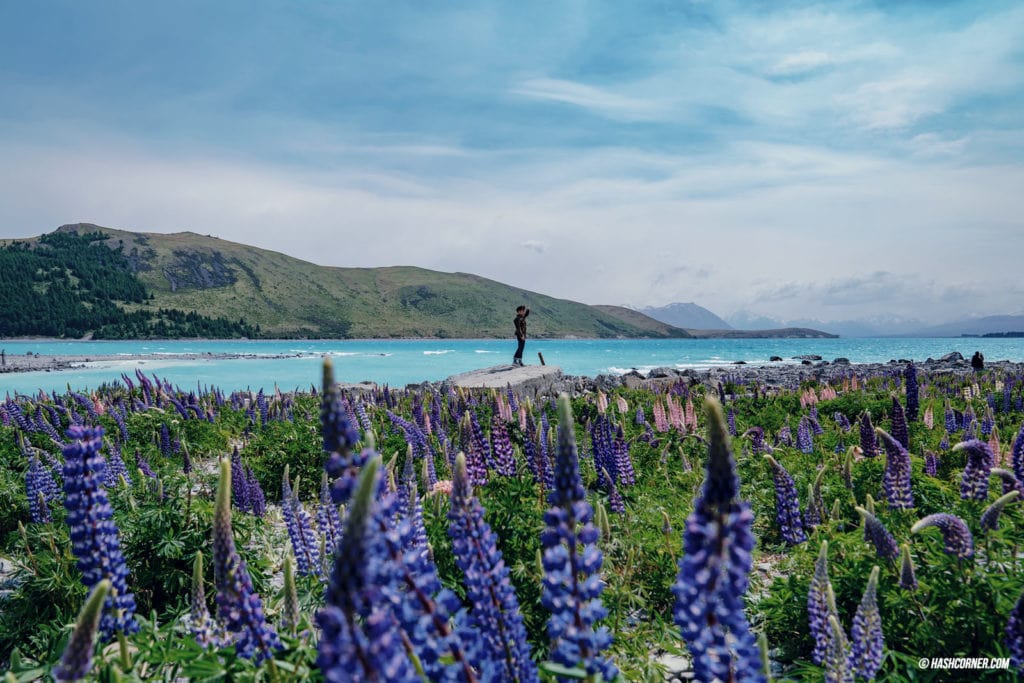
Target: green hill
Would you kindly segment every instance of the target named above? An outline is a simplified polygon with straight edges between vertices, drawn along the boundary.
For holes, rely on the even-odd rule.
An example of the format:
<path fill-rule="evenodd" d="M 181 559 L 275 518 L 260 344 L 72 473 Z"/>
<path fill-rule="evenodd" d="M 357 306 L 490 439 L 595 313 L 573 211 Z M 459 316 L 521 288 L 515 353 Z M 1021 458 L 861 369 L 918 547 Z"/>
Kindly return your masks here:
<path fill-rule="evenodd" d="M 624 319 L 592 306 L 538 294 L 467 273 L 443 273 L 414 267 L 342 268 L 320 266 L 279 253 L 188 232 L 171 234 L 137 233 L 84 224 L 62 225 L 53 235 L 72 233 L 107 237 L 94 243 L 108 247 L 117 256 L 114 268 L 128 271 L 142 287 L 146 295 L 112 299 L 123 312 L 155 320 L 158 313 L 192 314 L 193 320 L 236 321 L 237 329 L 220 336 L 237 336 L 245 331 L 267 337 L 387 338 L 392 337 L 510 337 L 515 307 L 522 302 L 531 308 L 528 331 L 535 337 L 689 337 L 686 332 L 639 315 Z M 50 236 L 19 240 L 23 251 L 45 249 Z M 153 336 L 153 332 L 137 332 L 120 336 Z M 166 336 L 184 336 L 171 330 Z"/>

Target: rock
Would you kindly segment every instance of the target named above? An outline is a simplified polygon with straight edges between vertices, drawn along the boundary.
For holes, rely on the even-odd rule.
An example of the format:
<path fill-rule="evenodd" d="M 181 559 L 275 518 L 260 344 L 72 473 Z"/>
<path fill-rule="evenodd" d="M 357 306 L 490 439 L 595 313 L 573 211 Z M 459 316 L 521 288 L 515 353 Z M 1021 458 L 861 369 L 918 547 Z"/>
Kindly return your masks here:
<path fill-rule="evenodd" d="M 849 359 L 845 357 L 838 357 L 833 360 L 833 364 L 838 365 L 850 365 Z"/>
<path fill-rule="evenodd" d="M 746 365 L 747 363 L 746 361 L 740 360 L 738 361 L 736 361 L 732 364 L 737 365 Z"/>
<path fill-rule="evenodd" d="M 940 357 L 938 360 L 940 362 L 947 362 L 960 361 L 965 360 L 961 353 L 957 351 L 953 351 Z"/>
<path fill-rule="evenodd" d="M 793 357 L 794 360 L 799 360 L 818 361 L 822 360 L 822 356 L 814 354 L 805 354 Z"/>
<path fill-rule="evenodd" d="M 809 359 L 805 359 L 801 360 L 801 362 L 802 365 L 811 365 L 812 363 L 813 362 Z"/>
<path fill-rule="evenodd" d="M 530 365 L 519 367 L 511 365 L 501 365 L 468 372 L 450 377 L 445 381 L 457 387 L 476 389 L 494 388 L 503 389 L 509 385 L 515 390 L 535 396 L 540 393 L 552 393 L 553 388 L 559 388 L 563 377 L 561 369 L 555 366 Z"/>
<path fill-rule="evenodd" d="M 774 355 L 770 357 L 769 361 L 772 362 L 779 362 L 783 360 L 780 356 Z"/>
<path fill-rule="evenodd" d="M 679 372 L 673 368 L 665 367 L 658 367 L 649 371 L 647 378 L 649 379 L 672 378 L 679 376 Z"/>

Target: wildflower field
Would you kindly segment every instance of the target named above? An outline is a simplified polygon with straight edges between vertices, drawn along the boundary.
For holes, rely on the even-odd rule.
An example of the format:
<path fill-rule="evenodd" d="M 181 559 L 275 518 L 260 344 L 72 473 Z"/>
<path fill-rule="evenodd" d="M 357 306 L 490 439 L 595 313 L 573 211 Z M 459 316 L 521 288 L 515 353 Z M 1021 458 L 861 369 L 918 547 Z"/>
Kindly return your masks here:
<path fill-rule="evenodd" d="M 830 382 L 766 388 L 737 377 L 716 386 L 678 384 L 530 400 L 509 391 L 469 392 L 444 387 L 351 393 L 337 389 L 327 364 L 323 386 L 306 393 L 226 395 L 215 388 L 182 389 L 141 373 L 87 394 L 12 396 L 0 405 L 0 617 L 0 668 L 7 680 L 444 681 L 662 681 L 664 654 L 688 657 L 696 680 L 1015 680 L 1024 666 L 1024 519 L 1018 497 L 1024 492 L 1024 376 L 1008 371 L 921 373 L 911 364 L 893 364 L 886 372 L 849 370 Z M 921 669 L 920 658 L 1009 658 L 1009 667 L 968 671 Z"/>

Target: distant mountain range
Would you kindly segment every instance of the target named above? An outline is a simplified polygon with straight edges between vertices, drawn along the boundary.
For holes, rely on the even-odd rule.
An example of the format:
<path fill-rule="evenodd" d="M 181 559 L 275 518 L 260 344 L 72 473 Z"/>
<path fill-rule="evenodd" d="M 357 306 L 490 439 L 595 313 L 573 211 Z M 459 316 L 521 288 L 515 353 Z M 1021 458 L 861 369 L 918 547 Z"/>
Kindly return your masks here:
<path fill-rule="evenodd" d="M 726 318 L 736 329 L 755 329 L 788 325 L 811 327 L 847 337 L 880 337 L 891 336 L 914 337 L 959 337 L 965 335 L 982 335 L 1024 331 L 1024 315 L 999 315 L 960 319 L 946 323 L 929 325 L 916 319 L 893 316 L 878 316 L 863 320 L 822 321 L 814 319 L 797 319 L 784 321 L 742 311 Z"/>
<path fill-rule="evenodd" d="M 706 308 L 692 302 L 674 303 L 659 307 L 648 307 L 639 309 L 641 313 L 664 323 L 685 329 L 708 330 L 730 330 L 734 328 L 727 322 Z M 766 327 L 782 327 L 779 325 L 767 325 Z"/>

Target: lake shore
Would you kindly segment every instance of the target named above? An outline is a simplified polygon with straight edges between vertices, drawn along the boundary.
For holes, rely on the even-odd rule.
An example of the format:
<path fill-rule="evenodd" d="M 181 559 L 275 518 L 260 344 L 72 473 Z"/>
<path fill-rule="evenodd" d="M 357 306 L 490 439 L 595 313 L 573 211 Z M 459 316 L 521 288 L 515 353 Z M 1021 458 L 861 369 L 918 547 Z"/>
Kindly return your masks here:
<path fill-rule="evenodd" d="M 34 353 L 16 354 L 6 353 L 0 363 L 0 374 L 30 372 L 57 372 L 89 367 L 113 366 L 117 364 L 173 361 L 208 362 L 228 360 L 259 359 L 282 359 L 299 357 L 303 354 L 258 354 L 202 352 L 204 353 L 155 353 L 133 354 L 71 354 L 51 355 Z"/>

